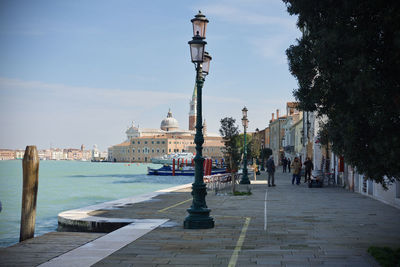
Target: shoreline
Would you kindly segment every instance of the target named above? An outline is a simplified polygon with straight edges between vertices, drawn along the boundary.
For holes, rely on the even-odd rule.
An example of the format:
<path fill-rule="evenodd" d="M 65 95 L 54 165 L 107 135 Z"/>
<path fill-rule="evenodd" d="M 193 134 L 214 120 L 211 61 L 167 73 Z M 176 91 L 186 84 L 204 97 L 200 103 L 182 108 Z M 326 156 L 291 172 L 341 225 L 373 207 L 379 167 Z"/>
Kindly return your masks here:
<path fill-rule="evenodd" d="M 159 195 L 168 193 L 187 188 L 193 185 L 190 183 L 159 190 L 153 192 L 131 197 L 105 202 L 77 209 L 69 210 L 59 213 L 57 217 L 58 219 L 58 224 L 57 231 L 101 232 L 108 233 L 132 223 L 139 223 L 139 220 L 131 218 L 110 218 L 91 215 L 97 211 L 102 210 L 102 211 L 120 209 L 132 205 L 136 203 L 148 201 Z"/>

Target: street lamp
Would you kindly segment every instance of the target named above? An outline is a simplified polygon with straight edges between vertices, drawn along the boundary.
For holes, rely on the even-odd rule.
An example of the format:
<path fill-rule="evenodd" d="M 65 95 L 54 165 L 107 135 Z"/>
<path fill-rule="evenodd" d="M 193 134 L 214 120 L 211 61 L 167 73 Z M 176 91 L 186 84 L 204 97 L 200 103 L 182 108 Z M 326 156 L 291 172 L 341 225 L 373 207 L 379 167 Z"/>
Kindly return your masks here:
<path fill-rule="evenodd" d="M 195 65 L 196 71 L 197 105 L 196 132 L 194 141 L 196 145 L 196 155 L 194 159 L 195 165 L 195 180 L 192 186 L 192 193 L 193 199 L 191 207 L 186 211 L 190 214 L 184 219 L 184 229 L 206 229 L 215 227 L 213 218 L 209 215 L 211 210 L 207 207 L 205 199 L 206 193 L 206 185 L 203 179 L 204 175 L 203 160 L 202 154 L 204 139 L 202 131 L 202 89 L 206 74 L 208 76 L 211 57 L 205 50 L 205 34 L 208 21 L 200 11 L 191 21 L 193 25 L 193 36 L 192 40 L 188 42 L 190 46 L 191 58 L 192 61 Z"/>
<path fill-rule="evenodd" d="M 246 133 L 246 128 L 247 130 L 249 120 L 247 118 L 247 112 L 248 110 L 245 106 L 242 110 L 242 116 L 243 114 L 242 120 L 242 124 L 244 128 L 244 147 L 243 166 L 243 171 L 242 180 L 241 178 L 240 184 L 250 184 L 250 181 L 248 177 L 247 162 L 247 154 Z"/>

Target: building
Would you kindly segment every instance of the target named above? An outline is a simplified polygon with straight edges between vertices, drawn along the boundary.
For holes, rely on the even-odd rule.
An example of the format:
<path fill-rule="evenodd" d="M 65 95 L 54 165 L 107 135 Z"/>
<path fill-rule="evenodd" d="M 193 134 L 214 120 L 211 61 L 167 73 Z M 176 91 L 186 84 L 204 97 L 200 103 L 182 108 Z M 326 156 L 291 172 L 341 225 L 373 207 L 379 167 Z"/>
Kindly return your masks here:
<path fill-rule="evenodd" d="M 189 125 L 188 129 L 191 131 L 195 131 L 196 122 L 197 116 L 197 108 L 196 110 L 197 104 L 197 84 L 195 84 L 195 87 L 193 92 L 192 99 L 190 102 L 189 121 Z"/>
<path fill-rule="evenodd" d="M 284 116 L 279 116 L 279 109 L 277 109 L 276 113 L 277 117 L 275 120 L 274 115 L 274 113 L 272 113 L 272 117 L 269 124 L 270 143 L 270 147 L 272 151 L 272 155 L 276 164 L 279 165 L 284 155 L 284 149 L 283 151 L 282 141 L 285 133 L 283 127 L 282 127 L 284 123 L 286 120 L 286 115 Z"/>
<path fill-rule="evenodd" d="M 300 134 L 301 136 L 302 124 L 299 123 L 302 122 L 302 113 L 297 108 L 299 103 L 293 102 L 287 102 L 286 109 L 287 113 L 286 116 L 286 121 L 283 122 L 282 127 L 284 130 L 284 135 L 282 144 L 284 152 L 284 156 L 291 159 L 293 162 L 293 157 L 300 156 L 301 150 L 301 138 L 299 138 Z M 300 143 L 300 151 L 298 150 Z"/>
<path fill-rule="evenodd" d="M 145 128 L 141 128 L 133 123 L 126 131 L 126 141 L 108 148 L 108 161 L 117 162 L 151 162 L 151 158 L 162 156 L 166 154 L 182 152 L 189 152 L 196 153 L 194 139 L 197 116 L 196 109 L 197 89 L 195 86 L 190 104 L 189 119 L 188 130 L 180 129 L 178 121 L 173 116 L 170 109 L 166 115 L 168 116 L 161 121 L 159 129 Z M 203 156 L 215 159 L 221 159 L 223 156 L 222 149 L 224 145 L 220 136 L 216 134 L 211 134 L 207 132 L 207 126 L 204 120 L 203 125 L 204 144 L 203 145 Z"/>
<path fill-rule="evenodd" d="M 10 149 L 0 149 L 0 160 L 11 160 L 15 159 L 15 151 Z"/>
<path fill-rule="evenodd" d="M 160 129 L 141 129 L 133 124 L 126 132 L 127 138 L 124 142 L 113 146 L 108 149 L 108 160 L 114 162 L 151 162 L 151 158 L 161 156 L 166 154 L 182 152 L 191 152 L 195 153 L 195 146 L 194 139 L 195 131 L 180 130 L 178 122 L 172 115 L 172 111 L 169 111 L 166 118 L 161 121 Z M 222 153 L 221 149 L 223 145 L 221 136 L 209 135 L 204 136 L 205 141 L 203 145 L 203 156 L 218 159 L 222 158 Z"/>

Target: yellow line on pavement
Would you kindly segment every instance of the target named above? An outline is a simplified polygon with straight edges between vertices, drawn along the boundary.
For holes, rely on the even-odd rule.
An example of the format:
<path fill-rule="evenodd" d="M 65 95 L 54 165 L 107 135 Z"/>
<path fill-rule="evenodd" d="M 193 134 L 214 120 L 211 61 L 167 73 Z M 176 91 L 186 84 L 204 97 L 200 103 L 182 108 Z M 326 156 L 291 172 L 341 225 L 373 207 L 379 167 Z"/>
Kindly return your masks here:
<path fill-rule="evenodd" d="M 157 211 L 160 212 L 164 212 L 170 209 L 178 206 L 187 202 L 191 201 L 193 199 L 192 198 L 188 199 L 173 205 L 163 209 Z"/>
<path fill-rule="evenodd" d="M 240 235 L 233 253 L 230 260 L 228 267 L 235 267 L 238 257 L 240 251 L 244 241 L 248 227 L 250 223 L 251 218 L 247 216 L 244 224 Z"/>

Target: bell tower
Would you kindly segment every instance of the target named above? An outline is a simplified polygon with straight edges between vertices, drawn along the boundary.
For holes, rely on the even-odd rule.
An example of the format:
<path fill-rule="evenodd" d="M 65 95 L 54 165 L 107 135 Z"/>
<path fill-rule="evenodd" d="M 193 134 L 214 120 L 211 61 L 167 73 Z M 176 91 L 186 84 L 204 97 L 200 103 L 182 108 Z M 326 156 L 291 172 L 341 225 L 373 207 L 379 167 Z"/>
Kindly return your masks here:
<path fill-rule="evenodd" d="M 188 127 L 190 131 L 195 131 L 196 122 L 197 112 L 196 108 L 197 106 L 197 88 L 195 84 L 193 92 L 192 99 L 190 102 L 189 122 L 189 126 Z"/>

